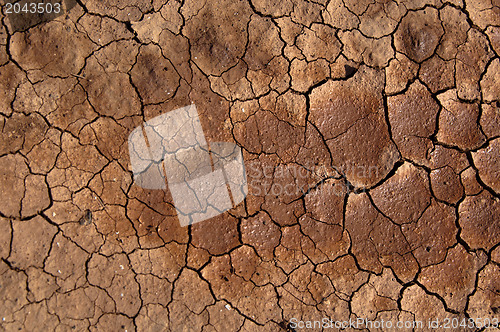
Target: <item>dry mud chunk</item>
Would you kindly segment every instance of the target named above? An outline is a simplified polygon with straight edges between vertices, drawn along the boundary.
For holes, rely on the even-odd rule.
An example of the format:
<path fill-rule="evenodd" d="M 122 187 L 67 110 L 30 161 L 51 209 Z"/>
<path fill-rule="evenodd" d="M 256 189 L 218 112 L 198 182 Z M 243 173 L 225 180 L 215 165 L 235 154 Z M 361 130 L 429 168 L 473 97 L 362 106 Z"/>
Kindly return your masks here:
<path fill-rule="evenodd" d="M 222 214 L 220 215 L 205 221 L 196 224 L 192 226 L 192 244 L 197 247 L 208 250 L 212 255 L 219 255 L 228 252 L 240 244 L 238 236 L 238 220 L 227 214 Z"/>
<path fill-rule="evenodd" d="M 290 71 L 291 79 L 291 83 L 292 89 L 302 92 L 306 92 L 313 86 L 326 79 L 329 75 L 330 70 L 326 61 L 321 59 L 316 61 L 311 62 L 307 62 L 303 60 L 294 59 L 292 63 Z"/>
<path fill-rule="evenodd" d="M 137 314 L 140 308 L 139 285 L 135 280 L 135 276 L 129 265 L 127 257 L 122 254 L 115 255 L 108 258 L 101 255 L 94 254 L 87 264 L 88 274 L 88 280 L 90 284 L 98 286 L 106 290 L 108 294 L 112 297 L 116 306 L 116 312 L 131 316 Z"/>
<path fill-rule="evenodd" d="M 440 200 L 445 201 L 451 204 L 456 204 L 462 197 L 464 193 L 464 189 L 460 181 L 459 177 L 450 166 L 431 171 L 430 177 L 432 190 L 436 198 Z"/>
<path fill-rule="evenodd" d="M 431 58 L 425 61 L 421 66 L 419 76 L 423 83 L 434 93 L 438 91 L 454 87 L 455 81 L 455 62 L 442 60 L 439 56 L 436 55 Z"/>
<path fill-rule="evenodd" d="M 274 250 L 276 264 L 287 274 L 289 274 L 294 270 L 308 261 L 308 254 L 315 250 L 314 243 L 309 237 L 307 237 L 301 232 L 300 225 L 289 226 L 281 230 L 282 235 L 279 246 Z M 316 262 L 318 260 L 312 260 Z"/>
<path fill-rule="evenodd" d="M 215 304 L 207 308 L 209 315 L 209 321 L 211 326 L 217 331 L 229 331 L 241 328 L 245 320 L 246 319 L 235 310 L 230 310 L 232 309 L 230 305 L 224 301 L 220 301 Z"/>
<path fill-rule="evenodd" d="M 487 39 L 485 35 L 475 29 L 469 29 L 467 37 L 467 41 L 459 47 L 456 60 L 456 83 L 458 96 L 463 99 L 470 100 L 476 100 L 480 98 L 479 84 L 479 80 L 493 54 L 491 50 Z"/>
<path fill-rule="evenodd" d="M 360 18 L 360 23 L 359 30 L 366 36 L 374 38 L 379 38 L 391 34 L 396 28 L 401 18 L 406 12 L 405 6 L 399 3 L 392 1 L 383 1 L 371 3 Z"/>
<path fill-rule="evenodd" d="M 352 298 L 351 304 L 353 313 L 358 317 L 374 320 L 376 317 L 378 312 L 384 311 L 395 310 L 398 308 L 397 301 L 399 295 L 399 291 L 402 287 L 396 280 L 391 270 L 385 267 L 381 276 L 371 275 L 370 280 L 356 291 Z"/>
<path fill-rule="evenodd" d="M 129 163 L 128 144 L 128 135 L 131 133 L 129 128 L 138 126 L 141 122 L 137 116 L 132 119 L 127 118 L 121 121 L 106 117 L 100 117 L 88 126 L 84 127 L 80 133 L 80 142 L 83 144 L 91 144 L 96 146 L 103 155 L 110 160 L 118 160 L 123 167 L 127 167 Z"/>
<path fill-rule="evenodd" d="M 78 32 L 73 24 L 68 21 L 52 21 L 45 24 L 39 25 L 25 32 L 14 34 L 11 40 L 10 49 L 13 57 L 20 66 L 26 70 L 43 70 L 43 73 L 47 75 L 67 77 L 72 74 L 77 74 L 85 64 L 85 59 L 92 51 L 93 46 L 91 42 L 86 36 L 86 34 Z M 72 45 L 78 45 L 77 49 Z"/>
<path fill-rule="evenodd" d="M 439 202 L 433 201 L 429 207 L 416 222 L 403 225 L 402 230 L 405 237 L 409 243 L 414 256 L 418 261 L 420 266 L 424 267 L 441 262 L 446 257 L 447 249 L 453 245 L 456 241 L 456 237 L 457 229 L 455 225 L 455 210 L 451 207 Z"/>
<path fill-rule="evenodd" d="M 409 59 L 404 54 L 397 52 L 396 54 L 396 58 L 391 60 L 385 70 L 386 72 L 386 85 L 385 90 L 387 94 L 394 94 L 400 92 L 405 89 L 409 81 L 413 79 L 417 73 L 418 69 L 418 65 Z"/>
<path fill-rule="evenodd" d="M 147 305 L 144 305 L 135 319 L 135 323 L 139 331 L 145 330 L 158 331 L 164 331 L 170 329 L 169 310 L 165 307 L 159 304 L 151 304 Z"/>
<path fill-rule="evenodd" d="M 473 104 L 462 102 L 458 99 L 456 90 L 449 90 L 437 96 L 443 107 L 439 116 L 439 130 L 437 134 L 437 139 L 441 142 L 455 146 L 463 150 L 469 150 L 477 148 L 484 143 L 485 138 L 480 129 L 477 122 L 479 115 L 479 105 L 476 103 Z"/>
<path fill-rule="evenodd" d="M 309 30 L 307 27 L 297 38 L 296 45 L 303 53 L 307 61 L 311 61 L 319 59 L 324 59 L 332 63 L 337 57 L 340 52 L 341 45 L 335 34 L 335 30 L 328 26 L 314 23 Z"/>
<path fill-rule="evenodd" d="M 188 269 L 184 269 L 175 283 L 173 289 L 174 289 L 172 297 L 174 302 L 178 302 L 183 305 L 193 314 L 200 314 L 208 306 L 214 303 L 214 300 L 212 296 L 207 282 L 201 279 L 195 271 Z"/>
<path fill-rule="evenodd" d="M 27 269 L 28 280 L 28 284 L 30 292 L 30 299 L 38 302 L 51 297 L 58 288 L 55 278 L 41 269 L 32 267 L 32 268 Z"/>
<path fill-rule="evenodd" d="M 60 98 L 57 102 L 57 107 L 54 111 L 47 115 L 47 119 L 53 127 L 59 128 L 63 130 L 67 130 L 72 132 L 76 137 L 79 133 L 81 128 L 88 123 L 95 119 L 97 115 L 92 106 L 87 99 L 87 95 L 81 85 L 76 85 L 70 88 L 71 90 Z M 48 97 L 51 98 L 51 94 L 56 91 L 50 91 Z"/>
<path fill-rule="evenodd" d="M 190 59 L 189 46 L 189 42 L 187 38 L 182 35 L 176 35 L 171 32 L 167 30 L 163 30 L 160 35 L 159 40 L 159 44 L 162 50 L 162 54 L 174 65 L 175 69 L 180 76 L 185 80 L 190 81 L 192 77 L 192 72 L 189 61 Z"/>
<path fill-rule="evenodd" d="M 325 4 L 321 4 L 321 0 L 317 2 L 313 2 L 305 0 L 291 0 L 293 4 L 294 9 L 290 16 L 293 21 L 304 26 L 311 26 L 315 22 L 321 22 L 321 12 L 323 9 Z"/>
<path fill-rule="evenodd" d="M 175 69 L 170 61 L 164 58 L 159 47 L 152 44 L 141 47 L 136 63 L 131 72 L 132 81 L 137 89 L 144 103 L 149 104 L 163 102 L 172 97 L 179 86 L 179 76 Z"/>
<path fill-rule="evenodd" d="M 293 2 L 288 0 L 256 0 L 251 2 L 258 13 L 263 13 L 261 14 L 270 15 L 276 17 L 288 16 L 293 9 Z"/>
<path fill-rule="evenodd" d="M 282 159 L 283 162 L 291 162 L 303 144 L 304 136 L 304 128 L 294 127 L 289 123 L 281 120 L 273 113 L 265 110 L 260 110 L 244 122 L 239 122 L 234 125 L 233 133 L 237 142 L 250 152 L 255 153 L 262 153 L 275 154 Z M 302 105 L 296 107 L 305 114 L 306 110 L 305 103 Z"/>
<path fill-rule="evenodd" d="M 108 72 L 128 72 L 132 67 L 136 61 L 136 57 L 139 51 L 139 46 L 135 40 L 118 40 L 98 50 L 94 54 L 100 65 Z"/>
<path fill-rule="evenodd" d="M 207 3 L 199 10 L 195 16 L 185 15 L 186 20 L 186 24 L 183 30 L 184 34 L 191 42 L 191 53 L 193 61 L 200 67 L 201 71 L 208 75 L 214 75 L 218 76 L 235 65 L 245 52 L 246 39 L 246 28 L 250 17 L 251 9 L 247 1 L 222 1 L 215 3 Z M 193 5 L 192 0 L 185 3 L 184 7 L 188 8 Z M 234 19 L 234 13 L 238 13 L 237 20 Z"/>
<path fill-rule="evenodd" d="M 348 180 L 357 187 L 371 187 L 385 177 L 399 157 L 397 150 L 389 137 L 387 126 L 383 117 L 383 105 L 382 101 L 383 77 L 379 71 L 364 67 L 356 73 L 354 77 L 346 81 L 330 81 L 312 91 L 311 98 L 310 120 L 320 131 L 327 142 L 333 157 L 333 163 L 337 169 L 346 174 Z"/>
<path fill-rule="evenodd" d="M 480 83 L 483 97 L 483 100 L 487 102 L 500 101 L 500 59 L 496 58 L 488 65 L 487 72 L 483 77 Z"/>
<path fill-rule="evenodd" d="M 372 190 L 371 195 L 376 206 L 388 217 L 394 222 L 398 224 L 404 224 L 416 221 L 430 204 L 431 196 L 429 185 L 428 177 L 425 171 L 418 168 L 409 163 L 405 163 L 399 167 L 395 174 L 378 187 Z"/>
<path fill-rule="evenodd" d="M 259 70 L 265 67 L 272 58 L 281 54 L 281 50 L 284 44 L 279 37 L 278 27 L 268 18 L 263 18 L 259 16 L 253 16 L 248 27 L 248 32 L 249 42 L 246 50 L 244 59 L 250 70 Z"/>
<path fill-rule="evenodd" d="M 467 311 L 471 318 L 483 319 L 483 323 L 485 318 L 493 319 L 498 318 L 498 311 L 500 307 L 500 267 L 490 262 L 479 274 L 476 294 L 471 297 Z"/>
<path fill-rule="evenodd" d="M 171 282 L 175 280 L 179 274 L 181 269 L 185 262 L 186 246 L 172 242 L 162 247 L 149 250 L 137 250 L 130 254 L 129 256 L 132 268 L 136 274 L 151 274 L 160 278 L 164 278 Z"/>
<path fill-rule="evenodd" d="M 453 248 L 449 249 L 445 260 L 439 264 L 423 268 L 418 280 L 431 292 L 439 294 L 445 301 L 450 309 L 458 311 L 464 311 L 466 304 L 468 295 L 474 292 L 477 272 L 486 262 L 486 255 L 470 254 L 459 244 Z"/>
<path fill-rule="evenodd" d="M 25 194 L 25 179 L 28 174 L 28 168 L 22 156 L 18 154 L 13 155 L 5 155 L 0 158 L 0 192 L 5 193 L 10 193 L 0 201 L 0 212 L 6 216 L 19 217 L 21 210 L 21 202 Z"/>
<path fill-rule="evenodd" d="M 372 67 L 385 67 L 394 55 L 394 50 L 391 45 L 391 37 L 388 36 L 377 39 L 368 38 L 364 36 L 357 30 L 350 30 L 352 31 L 340 32 L 339 37 L 344 46 L 344 51 L 343 53 L 347 58 L 356 62 L 363 62 Z"/>
<path fill-rule="evenodd" d="M 156 276 L 148 274 L 142 275 L 136 275 L 136 279 L 140 287 L 140 297 L 141 297 L 143 306 L 148 304 L 155 303 L 165 306 L 170 302 L 171 298 L 172 283 L 165 279 L 156 277 Z"/>
<path fill-rule="evenodd" d="M 0 283 L 2 286 L 0 289 L 0 310 L 2 313 L 2 319 L 4 318 L 8 321 L 13 319 L 12 314 L 20 309 L 28 303 L 27 296 L 27 291 L 26 287 L 27 283 L 27 276 L 22 272 L 17 272 L 9 268 L 7 264 L 2 261 L 0 264 Z"/>
<path fill-rule="evenodd" d="M 0 67 L 0 114 L 9 115 L 12 113 L 11 103 L 14 99 L 16 95 L 16 90 L 17 86 L 21 83 L 25 75 L 14 63 L 9 63 Z"/>
<path fill-rule="evenodd" d="M 280 317 L 280 309 L 276 310 L 278 302 L 276 293 L 273 286 L 269 284 L 261 287 L 257 287 L 252 283 L 244 280 L 233 273 L 231 268 L 229 255 L 218 257 L 213 257 L 212 262 L 202 270 L 202 275 L 210 284 L 214 294 L 218 300 L 226 300 L 239 310 L 243 314 L 248 316 L 260 324 L 264 324 L 271 320 L 278 320 Z"/>
<path fill-rule="evenodd" d="M 484 29 L 491 25 L 497 25 L 500 20 L 500 6 L 497 1 L 493 0 L 465 0 L 468 12 L 472 21 L 482 29 Z"/>
<path fill-rule="evenodd" d="M 87 0 L 82 1 L 90 13 L 95 13 L 101 16 L 113 17 L 115 19 L 119 21 L 137 21 L 141 17 L 143 13 L 147 12 L 153 9 L 152 2 L 148 0 L 140 0 L 136 1 L 132 4 L 125 0 L 105 0 L 97 2 Z"/>
<path fill-rule="evenodd" d="M 346 8 L 342 0 L 333 0 L 329 2 L 329 3 L 323 15 L 326 23 L 343 30 L 349 30 L 355 28 L 359 25 L 359 18 L 353 13 Z"/>
<path fill-rule="evenodd" d="M 43 137 L 47 130 L 47 125 L 41 116 L 37 114 L 26 115 L 19 113 L 14 113 L 8 118 L 1 116 L 0 119 L 0 123 L 2 126 L 2 139 L 0 143 L 0 154 L 14 153 L 20 150 L 24 153 L 29 152 L 33 147 L 35 145 L 41 142 Z"/>
<path fill-rule="evenodd" d="M 490 26 L 486 31 L 486 33 L 489 38 L 491 44 L 497 55 L 500 54 L 500 27 Z"/>
<path fill-rule="evenodd" d="M 11 242 L 11 237 L 12 231 L 11 224 L 9 219 L 1 218 L 0 216 L 0 243 L 4 244 L 0 247 L 0 259 L 8 257 L 10 252 Z"/>
<path fill-rule="evenodd" d="M 482 191 L 483 187 L 478 183 L 477 178 L 477 174 L 474 168 L 470 167 L 466 169 L 461 173 L 461 182 L 464 188 L 466 196 L 467 195 L 472 196 L 476 195 Z"/>
<path fill-rule="evenodd" d="M 281 234 L 278 226 L 272 222 L 269 216 L 265 212 L 261 212 L 255 216 L 248 219 L 244 219 L 241 224 L 242 240 L 245 243 L 253 247 L 263 260 L 268 260 L 272 259 L 275 247 L 280 243 Z"/>
<path fill-rule="evenodd" d="M 396 50 L 403 53 L 416 62 L 419 63 L 431 57 L 434 53 L 441 37 L 444 32 L 438 17 L 438 11 L 432 7 L 428 7 L 422 10 L 409 12 L 403 19 L 394 37 L 394 42 Z"/>
<path fill-rule="evenodd" d="M 131 39 L 133 35 L 122 22 L 118 22 L 108 17 L 104 17 L 89 15 L 83 15 L 79 21 L 79 30 L 83 30 L 92 41 L 92 42 L 101 46 L 107 45 L 113 41 L 123 39 Z"/>
<path fill-rule="evenodd" d="M 342 191 L 334 191 L 329 185 L 338 186 L 342 186 L 341 181 L 335 181 L 332 183 L 326 182 L 322 184 L 314 190 L 310 191 L 304 198 L 307 214 L 311 216 L 315 220 L 330 224 L 342 225 L 343 215 L 343 207 L 345 195 L 346 193 Z"/>
<path fill-rule="evenodd" d="M 59 321 L 58 317 L 54 313 L 50 313 L 45 302 L 41 302 L 39 303 L 31 303 L 26 306 L 21 310 L 15 313 L 14 317 L 15 321 L 11 324 L 7 325 L 6 324 L 7 330 L 16 331 L 24 330 L 29 331 L 42 330 L 49 331 L 55 331 Z"/>
<path fill-rule="evenodd" d="M 307 216 L 303 216 L 299 221 L 302 232 L 314 242 L 314 251 L 307 248 L 303 248 L 304 253 L 315 263 L 322 262 L 326 260 L 333 260 L 342 255 L 346 255 L 350 244 L 348 235 L 341 225 L 329 224 L 317 221 Z"/>
<path fill-rule="evenodd" d="M 500 194 L 500 138 L 490 141 L 488 146 L 482 149 L 472 153 L 474 163 L 478 170 L 479 176 L 484 183 L 489 187 L 493 189 L 497 194 Z"/>
<path fill-rule="evenodd" d="M 481 248 L 488 251 L 497 244 L 500 237 L 500 220 L 498 217 L 500 214 L 500 201 L 484 190 L 478 196 L 467 196 L 460 205 L 458 210 L 459 214 L 459 223 L 462 228 L 461 236 L 473 250 Z"/>
<path fill-rule="evenodd" d="M 34 146 L 31 150 L 27 155 L 28 161 L 30 168 L 33 173 L 44 174 L 48 173 L 55 165 L 56 160 L 58 155 L 61 150 L 59 146 L 60 140 L 60 131 L 53 129 L 49 129 L 45 135 L 44 140 L 38 144 Z"/>
<path fill-rule="evenodd" d="M 141 21 L 136 22 L 132 22 L 132 27 L 137 34 L 140 41 L 146 44 L 151 42 L 158 43 L 160 35 L 164 30 L 176 30 L 174 26 L 169 21 L 164 18 L 160 12 L 155 12 L 144 16 Z"/>
<path fill-rule="evenodd" d="M 419 330 L 424 331 L 429 327 L 424 324 L 437 319 L 441 322 L 443 322 L 445 318 L 452 319 L 456 316 L 446 311 L 441 301 L 436 297 L 425 292 L 422 288 L 417 285 L 412 285 L 404 290 L 401 301 L 401 309 L 414 314 L 412 321 L 421 321 L 424 325 L 421 325 Z M 435 331 L 446 331 L 446 329 L 442 328 Z"/>
<path fill-rule="evenodd" d="M 436 128 L 436 116 L 439 110 L 439 106 L 434 100 L 428 90 L 422 84 L 417 81 L 411 85 L 404 95 L 400 95 L 389 97 L 387 101 L 388 113 L 393 138 L 397 145 L 403 157 L 408 158 L 421 164 L 424 164 L 429 151 L 432 147 L 432 143 L 429 138 L 434 132 Z"/>
<path fill-rule="evenodd" d="M 30 266 L 43 267 L 44 260 L 48 253 L 51 246 L 51 242 L 57 231 L 56 227 L 48 223 L 46 220 L 39 216 L 32 219 L 23 221 L 12 221 L 13 231 L 12 251 L 9 260 L 12 265 L 18 268 L 25 269 Z"/>
<path fill-rule="evenodd" d="M 87 260 L 89 255 L 82 249 L 59 233 L 55 237 L 48 257 L 45 261 L 44 270 L 52 275 L 56 277 L 57 284 L 61 287 L 62 292 L 73 289 L 86 283 L 86 270 L 85 263 Z"/>
<path fill-rule="evenodd" d="M 467 32 L 470 28 L 468 23 L 466 14 L 459 10 L 451 6 L 446 6 L 440 10 L 440 18 L 444 27 L 445 33 L 441 40 L 437 50 L 438 55 L 445 60 L 453 60 L 457 54 L 458 47 L 464 43 L 467 37 Z"/>
<path fill-rule="evenodd" d="M 463 170 L 469 166 L 468 160 L 466 154 L 461 152 L 456 149 L 448 148 L 441 145 L 435 145 L 433 150 L 430 153 L 428 159 L 429 167 L 432 169 L 436 169 L 441 168 L 446 166 L 450 166 L 456 173 L 460 173 Z"/>
<path fill-rule="evenodd" d="M 321 274 L 327 276 L 335 289 L 338 296 L 346 300 L 348 300 L 355 291 L 363 284 L 367 281 L 369 276 L 367 272 L 361 271 L 357 268 L 354 258 L 352 256 L 348 255 L 339 258 L 332 262 L 323 263 L 317 266 L 316 271 Z"/>
<path fill-rule="evenodd" d="M 51 188 L 60 185 L 65 187 L 72 191 L 76 191 L 87 185 L 89 180 L 105 166 L 106 160 L 93 145 L 81 145 L 78 140 L 69 134 L 63 134 L 62 139 L 62 150 L 64 153 L 59 154 L 56 162 L 56 166 L 47 176 L 47 182 Z"/>
<path fill-rule="evenodd" d="M 101 67 L 96 58 L 92 57 L 87 62 L 84 72 L 85 78 L 81 83 L 88 95 L 88 100 L 98 114 L 112 117 L 116 119 L 120 119 L 126 116 L 136 115 L 140 114 L 140 103 L 136 91 L 130 83 L 129 75 L 119 72 L 108 72 Z M 117 98 L 117 96 L 127 96 L 127 98 Z"/>
<path fill-rule="evenodd" d="M 362 268 L 377 273 L 382 272 L 383 266 L 390 266 L 393 270 L 398 278 L 406 282 L 412 280 L 417 272 L 418 268 L 417 262 L 410 252 L 410 247 L 399 227 L 381 214 L 374 208 L 366 194 L 358 194 L 356 195 L 350 195 L 347 202 L 345 226 L 350 235 L 352 244 L 352 251 Z"/>
<path fill-rule="evenodd" d="M 26 190 L 22 202 L 22 206 L 21 213 L 22 217 L 32 216 L 36 214 L 41 211 L 45 210 L 50 205 L 50 201 L 49 190 L 44 176 L 38 175 L 31 175 L 31 174 L 26 177 L 25 182 L 25 186 Z"/>
<path fill-rule="evenodd" d="M 125 193 L 132 183 L 132 179 L 129 173 L 124 171 L 117 162 L 113 161 L 104 168 L 103 171 L 90 182 L 89 188 L 95 193 L 94 200 L 98 200 L 99 197 L 104 204 L 126 205 L 127 201 L 127 197 Z"/>
<path fill-rule="evenodd" d="M 121 330 L 126 331 L 134 331 L 135 327 L 134 323 L 132 319 L 123 315 L 107 313 L 100 317 L 97 324 L 96 324 L 95 328 L 91 328 L 90 331 L 117 331 Z"/>
<path fill-rule="evenodd" d="M 480 120 L 480 124 L 483 131 L 488 138 L 491 138 L 495 136 L 500 136 L 500 104 L 482 104 L 482 112 Z"/>
<path fill-rule="evenodd" d="M 48 302 L 47 305 L 50 313 L 56 313 L 60 319 L 68 318 L 71 319 L 80 320 L 92 318 L 96 314 L 95 305 L 98 303 L 94 303 L 91 293 L 96 290 L 92 287 L 81 288 L 65 293 L 61 293 L 57 292 Z M 108 305 L 108 310 L 114 307 L 112 305 Z M 106 300 L 111 300 L 108 296 Z M 103 290 L 99 290 L 99 292 L 104 292 Z"/>

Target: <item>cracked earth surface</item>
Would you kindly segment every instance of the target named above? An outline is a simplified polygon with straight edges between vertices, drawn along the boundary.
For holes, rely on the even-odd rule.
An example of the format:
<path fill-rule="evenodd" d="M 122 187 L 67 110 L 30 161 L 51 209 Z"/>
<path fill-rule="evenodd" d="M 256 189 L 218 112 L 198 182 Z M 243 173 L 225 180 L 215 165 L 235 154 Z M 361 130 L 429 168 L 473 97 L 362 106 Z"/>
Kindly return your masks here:
<path fill-rule="evenodd" d="M 293 321 L 330 319 L 342 321 L 359 318 L 397 322 L 447 318 L 500 319 L 500 2 L 496 0 L 222 0 L 218 1 L 174 0 L 94 1 L 65 1 L 65 15 L 32 22 L 1 13 L 0 41 L 0 331 L 293 331 Z M 169 190 L 145 190 L 134 184 L 127 145 L 128 134 L 150 118 L 193 103 L 197 106 L 207 141 L 233 142 L 242 148 L 250 190 L 244 202 L 227 213 L 187 227 L 180 227 Z"/>

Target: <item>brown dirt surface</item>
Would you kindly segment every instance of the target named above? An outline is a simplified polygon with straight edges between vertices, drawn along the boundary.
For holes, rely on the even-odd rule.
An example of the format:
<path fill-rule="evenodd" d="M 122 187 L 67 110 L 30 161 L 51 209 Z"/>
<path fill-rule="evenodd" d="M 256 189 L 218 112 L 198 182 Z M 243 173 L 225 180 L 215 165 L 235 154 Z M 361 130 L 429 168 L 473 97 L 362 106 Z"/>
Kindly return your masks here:
<path fill-rule="evenodd" d="M 91 0 L 0 0 L 0 331 L 436 331 L 484 331 L 483 324 L 500 325 L 500 0 Z M 143 189 L 134 178 L 128 139 L 131 132 L 153 118 L 195 103 L 207 142 L 231 142 L 242 150 L 249 191 L 242 203 L 210 219 L 181 227 L 171 189 Z M 22 12 L 22 6 L 41 3 L 44 10 L 61 5 L 59 13 Z"/>

